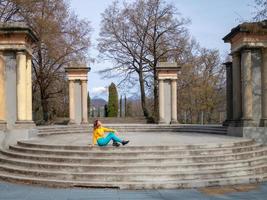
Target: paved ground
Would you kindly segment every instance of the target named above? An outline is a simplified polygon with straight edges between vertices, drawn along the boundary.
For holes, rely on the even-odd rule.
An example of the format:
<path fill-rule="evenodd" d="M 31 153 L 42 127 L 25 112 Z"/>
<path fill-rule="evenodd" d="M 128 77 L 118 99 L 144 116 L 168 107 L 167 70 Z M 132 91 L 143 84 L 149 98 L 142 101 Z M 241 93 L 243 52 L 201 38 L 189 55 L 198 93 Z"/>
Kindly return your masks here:
<path fill-rule="evenodd" d="M 121 133 L 117 134 L 123 139 L 130 140 L 129 146 L 140 146 L 163 145 L 172 145 L 195 144 L 220 144 L 229 142 L 233 142 L 245 140 L 245 139 L 238 137 L 234 137 L 223 135 L 208 134 L 194 133 L 184 133 L 162 132 L 158 133 L 158 132 L 154 133 L 146 132 L 131 132 L 127 133 Z M 43 137 L 37 139 L 33 139 L 34 143 L 49 144 L 53 144 L 76 145 L 86 145 L 92 143 L 92 139 L 91 132 L 87 134 L 64 134 L 54 135 Z"/>
<path fill-rule="evenodd" d="M 247 192 L 232 192 L 236 189 L 228 190 L 229 193 L 219 192 L 209 192 L 201 190 L 192 189 L 184 190 L 142 190 L 132 191 L 122 190 L 100 189 L 55 189 L 38 187 L 32 186 L 18 185 L 7 183 L 0 182 L 0 200 L 106 200 L 104 199 L 111 200 L 267 200 L 267 183 L 254 187 L 249 187 L 252 189 Z M 215 189 L 217 191 L 221 189 Z M 241 191 L 238 188 L 237 191 Z M 225 188 L 220 188 L 223 190 Z"/>

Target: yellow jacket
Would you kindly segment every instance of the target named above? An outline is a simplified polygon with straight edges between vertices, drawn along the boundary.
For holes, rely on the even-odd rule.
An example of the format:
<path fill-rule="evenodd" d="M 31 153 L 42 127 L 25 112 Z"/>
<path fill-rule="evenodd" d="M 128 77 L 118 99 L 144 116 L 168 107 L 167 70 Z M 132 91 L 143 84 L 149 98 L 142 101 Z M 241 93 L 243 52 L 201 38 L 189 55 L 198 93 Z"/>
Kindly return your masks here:
<path fill-rule="evenodd" d="M 105 137 L 104 131 L 105 132 L 115 132 L 115 130 L 113 129 L 111 129 L 103 127 L 100 127 L 93 130 L 93 144 L 96 144 L 98 139 L 104 137 Z"/>

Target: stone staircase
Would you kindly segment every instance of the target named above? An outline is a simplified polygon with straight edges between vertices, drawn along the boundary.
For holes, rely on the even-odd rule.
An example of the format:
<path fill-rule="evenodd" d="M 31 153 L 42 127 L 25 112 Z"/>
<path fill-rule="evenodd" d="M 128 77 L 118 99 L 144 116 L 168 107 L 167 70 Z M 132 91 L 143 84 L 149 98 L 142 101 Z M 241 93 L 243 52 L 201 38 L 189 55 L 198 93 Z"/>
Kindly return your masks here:
<path fill-rule="evenodd" d="M 227 132 L 227 127 L 216 125 L 205 126 L 199 125 L 168 125 L 148 124 L 105 124 L 106 127 L 112 128 L 120 132 L 184 132 L 197 133 L 218 134 L 225 135 Z M 56 134 L 64 134 L 85 133 L 92 132 L 92 125 L 74 125 L 70 126 L 42 126 L 38 127 L 39 136 L 44 136 Z"/>
<path fill-rule="evenodd" d="M 242 140 L 235 142 L 226 142 L 219 144 L 204 144 L 168 146 L 128 146 L 116 148 L 109 146 L 100 148 L 86 145 L 62 145 L 44 144 L 29 140 L 27 141 L 19 141 L 16 145 L 12 145 L 9 149 L 0 151 L 0 180 L 29 184 L 36 184 L 54 187 L 81 187 L 104 188 L 139 189 L 157 189 L 162 188 L 166 189 L 202 187 L 261 182 L 266 180 L 267 176 L 267 147 L 258 144 L 251 140 Z M 40 134 L 51 134 L 53 128 L 45 128 L 45 133 L 41 132 Z"/>

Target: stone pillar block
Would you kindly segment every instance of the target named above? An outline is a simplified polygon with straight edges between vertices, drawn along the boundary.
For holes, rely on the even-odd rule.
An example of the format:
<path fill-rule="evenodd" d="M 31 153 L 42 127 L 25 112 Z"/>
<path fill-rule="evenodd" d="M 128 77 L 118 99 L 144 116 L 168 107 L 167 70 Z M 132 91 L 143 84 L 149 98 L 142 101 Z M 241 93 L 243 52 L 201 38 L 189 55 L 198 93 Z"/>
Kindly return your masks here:
<path fill-rule="evenodd" d="M 228 63 L 224 63 L 226 68 L 226 112 L 227 114 L 226 119 L 223 124 L 223 125 L 227 126 L 230 125 L 233 119 L 233 83 L 232 66 L 232 62 L 226 62 Z"/>
<path fill-rule="evenodd" d="M 66 71 L 69 82 L 69 120 L 70 118 L 69 124 L 87 124 L 88 122 L 87 100 L 87 85 L 88 73 L 90 70 L 90 68 L 88 68 L 83 65 L 82 66 L 74 67 L 68 67 L 64 70 Z"/>
<path fill-rule="evenodd" d="M 263 48 L 262 51 L 262 58 L 261 75 L 261 79 L 262 93 L 261 91 L 262 96 L 261 97 L 262 113 L 260 125 L 264 127 L 267 127 L 267 48 Z"/>
<path fill-rule="evenodd" d="M 82 92 L 81 90 L 82 94 L 82 124 L 88 124 L 88 112 L 87 103 L 88 101 L 87 96 L 88 98 L 87 91 L 87 82 L 88 81 L 84 80 L 83 79 L 81 88 Z"/>
<path fill-rule="evenodd" d="M 6 98 L 5 75 L 5 62 L 4 57 L 2 52 L 0 52 L 0 129 L 4 127 L 6 124 Z"/>
<path fill-rule="evenodd" d="M 242 77 L 242 106 L 243 114 L 242 119 L 244 127 L 245 126 L 250 126 L 252 122 L 252 111 L 253 107 L 252 82 L 252 67 L 251 54 L 251 50 L 250 50 L 247 49 L 242 51 L 241 61 Z"/>
<path fill-rule="evenodd" d="M 70 124 L 74 124 L 75 122 L 75 97 L 74 86 L 74 82 L 75 81 L 71 80 L 69 82 L 69 116 L 70 120 L 69 122 Z"/>
<path fill-rule="evenodd" d="M 175 79 L 171 81 L 171 91 L 172 89 L 171 94 L 171 124 L 176 124 L 178 123 L 177 118 L 177 80 Z"/>
<path fill-rule="evenodd" d="M 17 52 L 17 94 L 17 120 L 18 122 L 22 122 L 27 121 L 27 101 L 26 97 L 27 93 L 26 88 L 26 52 Z"/>
<path fill-rule="evenodd" d="M 241 119 L 242 115 L 242 107 L 241 88 L 241 71 L 240 56 L 238 53 L 234 53 L 232 56 L 233 61 L 232 64 L 233 83 L 233 121 L 234 119 L 235 123 L 239 123 Z"/>
<path fill-rule="evenodd" d="M 32 122 L 33 118 L 32 120 L 32 63 L 31 56 L 28 55 L 27 58 L 26 75 L 26 106 L 27 106 L 26 108 L 27 112 L 26 117 L 27 121 Z"/>

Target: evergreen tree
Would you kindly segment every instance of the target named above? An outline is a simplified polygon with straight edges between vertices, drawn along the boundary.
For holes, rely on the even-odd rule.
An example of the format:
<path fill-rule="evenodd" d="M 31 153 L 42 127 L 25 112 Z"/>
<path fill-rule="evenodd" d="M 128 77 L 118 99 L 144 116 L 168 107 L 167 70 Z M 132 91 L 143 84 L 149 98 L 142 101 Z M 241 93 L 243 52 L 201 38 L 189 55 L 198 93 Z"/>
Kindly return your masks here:
<path fill-rule="evenodd" d="M 108 108 L 107 104 L 105 104 L 104 109 L 104 117 L 108 117 Z"/>
<path fill-rule="evenodd" d="M 109 91 L 108 108 L 108 117 L 117 117 L 118 115 L 118 95 L 116 85 L 114 83 L 111 83 L 110 87 L 109 85 Z"/>

